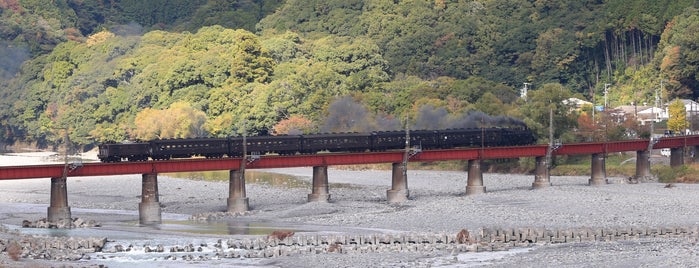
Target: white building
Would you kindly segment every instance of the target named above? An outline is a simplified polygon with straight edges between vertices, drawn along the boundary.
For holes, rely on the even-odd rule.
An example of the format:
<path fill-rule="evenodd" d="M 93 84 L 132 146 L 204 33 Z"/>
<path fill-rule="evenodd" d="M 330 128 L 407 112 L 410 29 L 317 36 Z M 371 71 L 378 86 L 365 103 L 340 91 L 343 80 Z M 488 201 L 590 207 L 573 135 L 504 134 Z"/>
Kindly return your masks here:
<path fill-rule="evenodd" d="M 637 116 L 637 120 L 642 124 L 640 125 L 644 125 L 647 123 L 654 122 L 658 122 L 669 119 L 668 118 L 667 108 L 664 109 L 656 107 L 649 107 L 642 110 L 638 111 Z"/>
<path fill-rule="evenodd" d="M 618 107 L 621 109 L 627 114 L 631 113 L 629 107 L 634 107 L 636 115 L 638 121 L 643 125 L 652 121 L 657 122 L 663 121 L 669 119 L 669 112 L 668 107 L 669 103 L 666 103 L 663 108 L 643 106 L 644 107 L 639 106 L 639 107 L 628 106 Z M 695 101 L 687 99 L 680 99 L 683 103 L 685 107 L 686 112 L 687 120 L 691 122 L 699 118 L 699 103 Z"/>
<path fill-rule="evenodd" d="M 592 103 L 581 99 L 572 97 L 562 101 L 563 104 L 566 105 L 571 105 L 575 107 L 575 109 L 581 109 L 586 106 L 592 107 Z"/>

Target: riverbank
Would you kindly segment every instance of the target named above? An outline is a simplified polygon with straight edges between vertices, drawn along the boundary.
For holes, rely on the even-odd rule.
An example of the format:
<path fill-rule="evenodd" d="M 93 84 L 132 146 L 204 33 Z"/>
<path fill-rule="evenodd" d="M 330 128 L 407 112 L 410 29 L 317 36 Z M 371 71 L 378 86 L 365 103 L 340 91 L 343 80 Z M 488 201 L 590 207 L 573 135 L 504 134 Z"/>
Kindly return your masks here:
<path fill-rule="evenodd" d="M 408 171 L 409 200 L 400 204 L 387 204 L 386 192 L 390 187 L 391 171 L 359 171 L 331 169 L 328 173 L 331 199 L 330 203 L 307 203 L 307 196 L 311 191 L 307 184 L 284 183 L 280 175 L 280 183 L 270 184 L 248 183 L 247 190 L 251 211 L 240 215 L 224 215 L 228 193 L 228 182 L 201 181 L 159 176 L 159 188 L 164 224 L 156 229 L 136 226 L 141 179 L 139 175 L 127 176 L 68 178 L 69 203 L 74 216 L 99 221 L 103 227 L 67 231 L 70 236 L 104 235 L 108 239 L 104 249 L 110 251 L 117 245 L 134 248 L 130 253 L 102 253 L 88 254 L 92 259 L 81 264 L 105 264 L 98 256 L 110 256 L 124 261 L 105 262 L 112 268 L 126 263 L 163 266 L 199 265 L 203 266 L 230 265 L 234 267 L 396 267 L 468 267 L 476 265 L 503 267 L 518 265 L 527 267 L 542 266 L 690 266 L 699 262 L 694 235 L 667 237 L 644 237 L 606 241 L 583 241 L 557 244 L 537 243 L 518 249 L 485 253 L 451 250 L 392 250 L 299 254 L 266 258 L 244 258 L 248 262 L 240 263 L 241 259 L 213 259 L 216 242 L 222 240 L 254 239 L 266 237 L 274 231 L 293 231 L 296 237 L 321 235 L 352 236 L 378 236 L 388 234 L 445 234 L 456 236 L 463 228 L 474 234 L 483 229 L 498 230 L 526 228 L 557 230 L 589 229 L 594 230 L 612 230 L 674 227 L 693 228 L 699 224 L 699 215 L 693 212 L 699 205 L 699 184 L 674 184 L 672 188 L 659 183 L 587 185 L 589 178 L 582 176 L 555 176 L 551 177 L 552 187 L 531 191 L 532 175 L 483 174 L 487 194 L 464 196 L 467 172 Z M 35 220 L 45 216 L 49 200 L 49 179 L 0 181 L 0 203 L 13 205 L 1 205 L 0 223 L 12 229 L 23 219 Z M 190 244 L 207 244 L 200 255 L 208 254 L 209 260 L 166 259 L 166 255 L 147 255 L 145 246 L 182 247 Z M 268 171 L 296 176 L 303 181 L 310 182 L 312 174 L 311 168 L 293 168 Z M 201 224 L 189 220 L 193 214 L 199 218 L 213 215 L 217 222 Z M 176 228 L 203 230 L 201 234 L 182 232 Z M 21 229 L 22 233 L 45 235 L 42 231 Z M 9 266 L 17 263 L 5 259 L 2 265 Z M 609 178 L 614 182 L 623 178 Z"/>

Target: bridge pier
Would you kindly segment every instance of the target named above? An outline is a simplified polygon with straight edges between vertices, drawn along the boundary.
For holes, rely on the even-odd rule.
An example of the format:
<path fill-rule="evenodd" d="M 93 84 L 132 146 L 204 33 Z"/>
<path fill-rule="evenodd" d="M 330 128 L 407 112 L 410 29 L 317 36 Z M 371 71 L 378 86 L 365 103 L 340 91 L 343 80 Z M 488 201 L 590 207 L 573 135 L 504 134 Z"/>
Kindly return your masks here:
<path fill-rule="evenodd" d="M 683 165 L 684 163 L 684 147 L 681 147 L 677 148 L 670 148 L 670 166 L 673 167 L 678 167 Z"/>
<path fill-rule="evenodd" d="M 328 183 L 327 166 L 313 166 L 312 190 L 312 194 L 308 194 L 308 202 L 328 202 L 330 198 Z"/>
<path fill-rule="evenodd" d="M 533 184 L 532 183 L 532 188 L 536 189 L 543 188 L 551 186 L 549 170 L 548 165 L 547 158 L 543 156 L 538 156 L 540 157 L 535 157 L 535 180 Z"/>
<path fill-rule="evenodd" d="M 693 162 L 697 162 L 699 159 L 699 146 L 693 146 L 693 151 L 690 153 L 691 157 L 691 161 Z"/>
<path fill-rule="evenodd" d="M 407 185 L 407 178 L 403 169 L 404 167 L 402 163 L 392 163 L 392 188 L 389 190 L 387 190 L 387 201 L 390 203 L 398 203 L 403 202 L 408 200 L 409 195 L 409 191 Z"/>
<path fill-rule="evenodd" d="M 636 164 L 636 172 L 635 179 L 640 181 L 641 180 L 648 180 L 654 178 L 651 174 L 650 165 L 650 151 L 646 150 L 641 151 L 637 151 Z"/>
<path fill-rule="evenodd" d="M 603 185 L 608 183 L 606 176 L 606 172 L 605 155 L 602 153 L 593 153 L 591 159 L 591 178 L 589 181 L 589 185 Z"/>
<path fill-rule="evenodd" d="M 71 224 L 72 228 L 72 223 L 70 207 L 68 206 L 67 195 L 67 178 L 63 177 L 59 177 L 57 178 L 51 178 L 50 205 L 47 210 L 47 220 L 52 223 L 58 223 L 59 221 L 63 221 Z"/>
<path fill-rule="evenodd" d="M 229 170 L 229 197 L 227 200 L 227 212 L 244 212 L 249 210 L 249 201 L 246 195 L 245 181 L 244 172 L 239 170 Z"/>
<path fill-rule="evenodd" d="M 466 195 L 471 195 L 484 193 L 486 192 L 486 188 L 483 183 L 482 173 L 481 166 L 481 162 L 480 158 L 475 160 L 468 160 L 468 174 L 466 190 Z"/>
<path fill-rule="evenodd" d="M 148 174 L 142 174 L 142 199 L 140 204 L 139 202 L 139 220 L 140 224 L 144 225 L 155 224 L 159 224 L 162 222 L 161 213 L 161 209 L 159 201 L 159 197 L 157 181 L 157 173 L 150 173 Z"/>

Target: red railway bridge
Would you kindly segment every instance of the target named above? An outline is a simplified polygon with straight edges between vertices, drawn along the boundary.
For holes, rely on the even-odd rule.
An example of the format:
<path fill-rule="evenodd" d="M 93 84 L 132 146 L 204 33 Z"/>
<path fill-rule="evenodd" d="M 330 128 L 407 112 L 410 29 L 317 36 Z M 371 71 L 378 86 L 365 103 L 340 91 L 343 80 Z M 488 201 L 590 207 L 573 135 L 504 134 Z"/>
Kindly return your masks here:
<path fill-rule="evenodd" d="M 536 166 L 532 188 L 536 189 L 550 186 L 550 158 L 560 155 L 592 155 L 590 185 L 602 185 L 607 183 L 605 164 L 605 156 L 609 153 L 637 151 L 635 178 L 640 179 L 651 177 L 650 166 L 650 150 L 654 149 L 671 148 L 670 162 L 671 166 L 683 165 L 685 161 L 685 148 L 689 147 L 694 151 L 699 150 L 699 134 L 690 136 L 666 137 L 656 140 L 631 140 L 553 145 L 539 145 L 508 147 L 466 148 L 439 150 L 348 153 L 323 153 L 308 155 L 278 156 L 270 155 L 255 157 L 211 159 L 188 159 L 178 160 L 111 163 L 91 163 L 66 165 L 62 164 L 0 167 L 0 180 L 44 178 L 51 178 L 51 195 L 48 210 L 48 221 L 55 222 L 72 218 L 67 200 L 67 177 L 124 175 L 125 174 L 142 174 L 142 194 L 139 206 L 139 216 L 141 224 L 161 223 L 161 214 L 157 186 L 157 173 L 228 170 L 230 174 L 228 208 L 228 212 L 240 212 L 249 210 L 248 199 L 245 194 L 245 169 L 262 169 L 296 167 L 313 167 L 312 191 L 308 196 L 309 202 L 326 202 L 330 200 L 327 171 L 327 166 L 384 163 L 392 163 L 392 187 L 387 192 L 387 201 L 392 203 L 406 201 L 409 195 L 403 164 L 409 162 L 429 162 L 453 160 L 468 160 L 468 176 L 465 195 L 484 193 L 486 189 L 482 180 L 481 161 L 489 159 L 507 159 L 525 157 L 535 157 Z"/>

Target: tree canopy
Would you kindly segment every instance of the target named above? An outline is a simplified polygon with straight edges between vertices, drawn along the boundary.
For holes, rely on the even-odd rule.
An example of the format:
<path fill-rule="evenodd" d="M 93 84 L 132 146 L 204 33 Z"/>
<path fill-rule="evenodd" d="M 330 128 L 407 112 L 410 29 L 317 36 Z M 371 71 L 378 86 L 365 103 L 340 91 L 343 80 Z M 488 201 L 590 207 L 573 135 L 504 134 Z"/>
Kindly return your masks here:
<path fill-rule="evenodd" d="M 656 90 L 662 103 L 671 98 L 699 98 L 698 70 L 699 52 L 697 1 L 658 1 L 636 0 L 535 1 L 517 0 L 465 1 L 373 1 L 369 0 L 287 1 L 232 0 L 156 1 L 0 0 L 0 142 L 26 141 L 48 146 L 60 143 L 67 128 L 71 142 L 84 145 L 105 141 L 200 135 L 215 136 L 239 135 L 244 130 L 251 134 L 284 133 L 332 130 L 352 131 L 401 128 L 406 117 L 417 125 L 444 127 L 465 118 L 510 118 L 523 121 L 541 137 L 547 138 L 548 110 L 554 111 L 555 138 L 574 139 L 580 123 L 592 128 L 596 120 L 577 120 L 590 114 L 561 103 L 572 96 L 600 105 L 606 87 L 610 105 L 654 103 Z M 532 88 L 526 100 L 519 98 L 519 90 L 525 83 Z M 421 120 L 441 116 L 440 120 Z"/>

